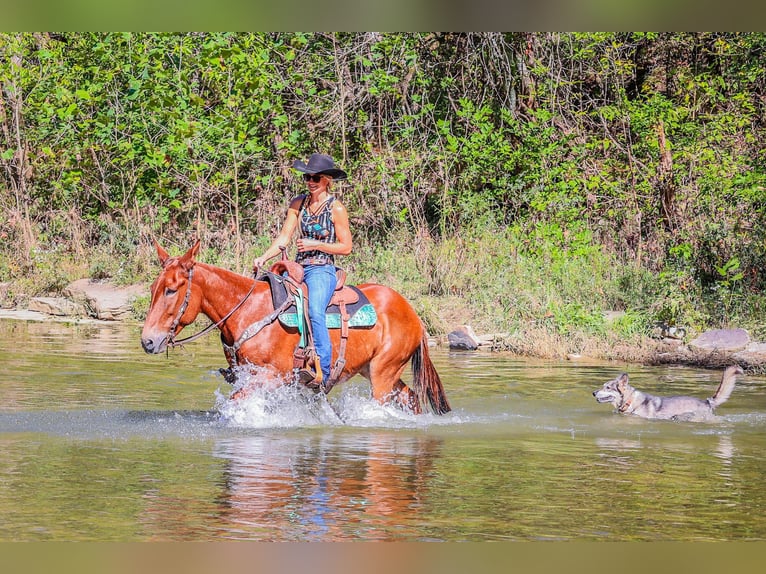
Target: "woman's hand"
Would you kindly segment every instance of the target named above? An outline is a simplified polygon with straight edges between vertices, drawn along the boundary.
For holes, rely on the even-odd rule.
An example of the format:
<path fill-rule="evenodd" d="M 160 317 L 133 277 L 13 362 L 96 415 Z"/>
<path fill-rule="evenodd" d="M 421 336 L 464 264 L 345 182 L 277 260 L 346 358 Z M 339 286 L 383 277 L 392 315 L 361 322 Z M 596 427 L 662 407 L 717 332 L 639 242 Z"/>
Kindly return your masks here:
<path fill-rule="evenodd" d="M 263 267 L 266 261 L 266 259 L 262 256 L 255 259 L 253 267 L 253 271 L 256 272 L 261 268 Z"/>
<path fill-rule="evenodd" d="M 321 246 L 325 246 L 328 244 L 317 240 L 305 238 L 298 238 L 296 242 L 297 248 L 299 252 L 303 252 L 320 249 Z"/>

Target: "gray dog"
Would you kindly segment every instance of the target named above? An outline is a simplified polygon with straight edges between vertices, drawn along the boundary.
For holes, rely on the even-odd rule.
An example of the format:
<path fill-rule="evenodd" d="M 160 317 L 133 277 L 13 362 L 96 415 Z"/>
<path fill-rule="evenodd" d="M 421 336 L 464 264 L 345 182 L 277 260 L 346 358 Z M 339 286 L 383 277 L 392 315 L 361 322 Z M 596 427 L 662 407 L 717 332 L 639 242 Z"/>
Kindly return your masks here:
<path fill-rule="evenodd" d="M 736 376 L 745 373 L 739 365 L 733 365 L 725 369 L 721 382 L 713 396 L 705 400 L 687 396 L 661 397 L 642 392 L 633 388 L 628 382 L 628 373 L 623 373 L 615 379 L 608 381 L 599 389 L 592 393 L 599 403 L 611 402 L 620 413 L 631 414 L 644 418 L 692 421 L 701 421 L 714 419 L 714 410 L 728 399 L 734 388 L 736 380 Z"/>

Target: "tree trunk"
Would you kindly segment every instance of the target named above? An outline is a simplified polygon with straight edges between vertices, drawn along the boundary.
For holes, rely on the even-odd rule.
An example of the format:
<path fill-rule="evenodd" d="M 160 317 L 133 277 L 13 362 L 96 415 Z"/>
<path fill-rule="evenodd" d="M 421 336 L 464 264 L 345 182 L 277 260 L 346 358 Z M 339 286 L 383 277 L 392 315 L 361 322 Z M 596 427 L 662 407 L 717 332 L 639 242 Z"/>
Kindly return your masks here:
<path fill-rule="evenodd" d="M 662 210 L 662 218 L 667 230 L 672 230 L 675 226 L 676 213 L 674 200 L 676 192 L 676 188 L 673 179 L 672 153 L 668 147 L 663 122 L 660 121 L 657 128 L 659 149 L 660 155 L 656 180 L 656 187 L 659 192 Z"/>

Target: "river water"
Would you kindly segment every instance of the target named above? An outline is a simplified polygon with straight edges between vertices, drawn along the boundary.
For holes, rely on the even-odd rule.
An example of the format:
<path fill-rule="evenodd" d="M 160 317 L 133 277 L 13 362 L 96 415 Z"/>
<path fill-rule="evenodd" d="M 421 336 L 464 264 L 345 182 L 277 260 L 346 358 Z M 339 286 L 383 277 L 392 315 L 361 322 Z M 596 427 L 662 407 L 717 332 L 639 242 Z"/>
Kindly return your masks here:
<path fill-rule="evenodd" d="M 0 541 L 199 541 L 222 540 L 301 541 L 389 540 L 398 541 L 597 540 L 691 541 L 766 540 L 766 377 L 742 376 L 730 401 L 719 409 L 720 420 L 712 423 L 678 423 L 627 418 L 594 401 L 592 390 L 625 369 L 636 387 L 657 394 L 689 394 L 703 398 L 713 393 L 721 373 L 689 368 L 539 361 L 498 354 L 431 350 L 454 411 L 446 416 L 412 416 L 371 402 L 367 384 L 361 378 L 334 389 L 326 403 L 292 391 L 257 394 L 238 406 L 225 400 L 229 388 L 217 371 L 225 362 L 215 335 L 161 356 L 146 356 L 139 347 L 139 326 L 0 320 Z"/>

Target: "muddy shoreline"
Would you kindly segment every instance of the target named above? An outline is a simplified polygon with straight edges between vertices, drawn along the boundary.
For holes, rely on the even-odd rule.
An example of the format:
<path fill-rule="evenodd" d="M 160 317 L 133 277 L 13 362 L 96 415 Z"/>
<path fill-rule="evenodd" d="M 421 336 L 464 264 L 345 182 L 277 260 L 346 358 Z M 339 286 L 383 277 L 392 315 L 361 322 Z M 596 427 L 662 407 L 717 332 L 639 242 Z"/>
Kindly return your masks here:
<path fill-rule="evenodd" d="M 492 353 L 499 353 L 545 359 L 587 363 L 598 362 L 655 365 L 673 365 L 693 367 L 705 369 L 721 369 L 732 364 L 738 364 L 749 374 L 766 374 L 766 343 L 750 342 L 742 348 L 736 350 L 715 348 L 711 349 L 702 349 L 677 340 L 657 340 L 646 338 L 636 345 L 624 343 L 615 346 L 605 353 L 590 353 L 586 354 L 574 353 L 553 357 L 534 353 L 531 349 L 519 347 L 519 338 L 524 336 L 504 334 L 499 335 L 489 334 L 477 336 L 480 342 L 476 349 L 467 349 L 453 346 L 447 336 L 431 337 L 430 343 L 435 346 L 444 346 L 461 352 Z M 119 324 L 129 324 L 140 326 L 141 322 L 133 318 L 125 318 L 118 320 L 107 320 L 94 317 L 57 315 L 26 309 L 0 309 L 0 320 L 18 321 L 57 322 L 75 325 L 86 324 L 112 325 Z"/>
<path fill-rule="evenodd" d="M 460 325 L 447 335 L 429 339 L 431 344 L 469 352 L 498 352 L 545 359 L 584 362 L 600 361 L 652 365 L 679 365 L 710 369 L 719 369 L 735 363 L 751 374 L 766 374 L 766 343 L 753 341 L 744 329 L 718 329 L 699 334 L 693 338 L 653 338 L 646 336 L 631 341 L 597 342 L 585 345 L 576 352 L 566 352 L 569 341 L 552 337 L 545 329 L 531 327 L 524 332 L 476 335 L 469 325 Z M 149 290 L 146 285 L 116 286 L 110 283 L 83 279 L 70 284 L 60 297 L 39 297 L 31 299 L 26 308 L 0 308 L 0 320 L 53 321 L 75 324 L 105 323 L 134 323 L 140 326 L 135 309 L 136 300 Z"/>

